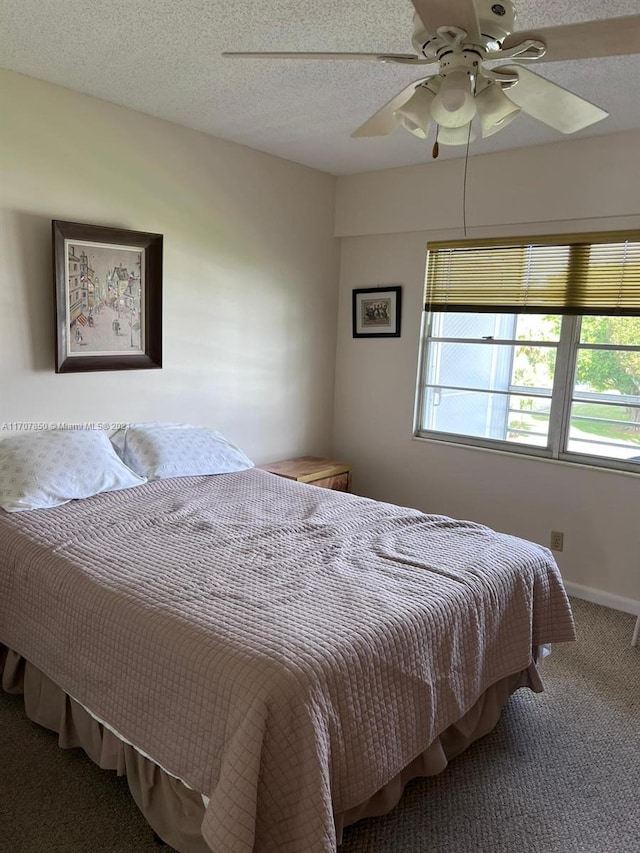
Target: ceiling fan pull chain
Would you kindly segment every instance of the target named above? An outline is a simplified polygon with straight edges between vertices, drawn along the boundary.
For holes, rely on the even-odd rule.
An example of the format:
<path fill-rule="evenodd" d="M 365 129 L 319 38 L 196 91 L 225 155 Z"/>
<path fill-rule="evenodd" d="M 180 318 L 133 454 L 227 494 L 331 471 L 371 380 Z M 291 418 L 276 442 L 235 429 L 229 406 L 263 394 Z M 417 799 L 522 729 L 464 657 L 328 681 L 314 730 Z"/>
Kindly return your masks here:
<path fill-rule="evenodd" d="M 432 149 L 432 158 L 437 159 L 439 155 L 439 145 L 438 138 L 440 127 L 438 124 L 436 127 L 436 137 Z"/>

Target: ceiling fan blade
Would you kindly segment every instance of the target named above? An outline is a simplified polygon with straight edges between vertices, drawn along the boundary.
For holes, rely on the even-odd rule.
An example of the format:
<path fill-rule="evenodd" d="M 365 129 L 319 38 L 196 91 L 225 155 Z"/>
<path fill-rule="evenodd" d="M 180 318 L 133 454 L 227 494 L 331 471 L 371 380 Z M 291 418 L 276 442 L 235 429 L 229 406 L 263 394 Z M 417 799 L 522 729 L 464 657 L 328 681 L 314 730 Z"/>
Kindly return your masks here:
<path fill-rule="evenodd" d="M 497 74 L 505 72 L 518 75 L 518 82 L 509 88 L 504 89 L 504 94 L 527 114 L 547 125 L 565 134 L 574 133 L 605 118 L 610 114 L 576 95 L 521 66 L 501 66 L 493 69 Z"/>
<path fill-rule="evenodd" d="M 473 0 L 410 0 L 430 36 L 435 35 L 439 26 L 455 26 L 466 31 L 471 41 L 479 38 L 479 27 L 475 8 Z"/>
<path fill-rule="evenodd" d="M 226 57 L 258 59 L 293 59 L 316 60 L 373 60 L 410 63 L 413 59 L 419 64 L 424 64 L 425 60 L 413 54 L 392 54 L 324 52 L 223 52 L 222 55 Z"/>
<path fill-rule="evenodd" d="M 541 41 L 546 45 L 547 49 L 541 61 L 559 61 L 633 54 L 640 54 L 640 15 L 621 17 L 585 22 L 513 33 L 506 37 L 502 46 L 504 50 L 514 47 L 526 39 L 533 39 Z"/>
<path fill-rule="evenodd" d="M 399 122 L 394 113 L 408 101 L 417 87 L 432 78 L 428 77 L 413 82 L 399 93 L 380 109 L 363 124 L 350 135 L 353 137 L 369 137 L 389 135 L 397 126 Z"/>

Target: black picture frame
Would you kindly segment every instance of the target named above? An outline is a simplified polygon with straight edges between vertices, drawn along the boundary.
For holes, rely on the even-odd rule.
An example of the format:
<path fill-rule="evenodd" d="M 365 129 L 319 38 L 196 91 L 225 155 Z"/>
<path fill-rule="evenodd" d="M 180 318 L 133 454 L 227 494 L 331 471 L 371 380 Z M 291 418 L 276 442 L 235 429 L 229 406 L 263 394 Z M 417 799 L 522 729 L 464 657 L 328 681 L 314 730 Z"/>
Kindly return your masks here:
<path fill-rule="evenodd" d="M 162 285 L 163 235 L 52 219 L 56 346 L 55 373 L 142 369 L 157 369 L 162 367 Z"/>
<path fill-rule="evenodd" d="M 377 338 L 401 336 L 402 287 L 398 285 L 354 289 L 352 299 L 352 329 L 354 338 L 372 337 Z"/>

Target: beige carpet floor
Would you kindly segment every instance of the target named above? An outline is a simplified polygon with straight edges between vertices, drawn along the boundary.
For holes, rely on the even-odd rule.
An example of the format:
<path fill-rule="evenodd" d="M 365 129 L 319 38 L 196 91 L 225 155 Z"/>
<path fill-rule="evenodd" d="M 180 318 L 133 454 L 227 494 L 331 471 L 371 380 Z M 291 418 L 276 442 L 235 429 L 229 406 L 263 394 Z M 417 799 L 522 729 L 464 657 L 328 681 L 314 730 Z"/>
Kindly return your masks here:
<path fill-rule="evenodd" d="M 386 817 L 362 822 L 348 829 L 339 853 L 620 853 L 640 852 L 640 648 L 629 648 L 634 617 L 574 599 L 578 642 L 556 646 L 544 666 L 545 693 L 537 695 L 521 689 L 511 698 L 496 729 L 458 758 L 439 776 L 410 783 L 400 804 Z M 169 848 L 155 846 L 152 834 L 129 795 L 125 780 L 94 766 L 80 750 L 60 750 L 55 736 L 25 719 L 20 698 L 0 693 L 0 852 L 5 853 L 143 853 L 168 853 Z"/>

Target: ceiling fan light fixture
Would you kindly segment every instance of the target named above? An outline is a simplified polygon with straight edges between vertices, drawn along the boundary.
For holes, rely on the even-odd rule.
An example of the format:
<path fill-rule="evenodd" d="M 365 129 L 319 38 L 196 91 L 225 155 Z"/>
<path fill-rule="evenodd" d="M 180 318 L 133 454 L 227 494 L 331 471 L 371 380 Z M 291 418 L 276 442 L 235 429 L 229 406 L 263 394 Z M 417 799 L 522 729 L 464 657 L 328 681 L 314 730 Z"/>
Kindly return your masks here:
<path fill-rule="evenodd" d="M 468 141 L 474 141 L 476 137 L 475 132 L 470 128 L 469 123 L 464 126 L 453 128 L 442 126 L 438 127 L 437 140 L 439 144 L 454 146 L 457 145 L 466 145 Z"/>
<path fill-rule="evenodd" d="M 483 138 L 490 136 L 507 126 L 512 121 L 521 113 L 521 109 L 505 95 L 500 84 L 491 80 L 488 85 L 477 94 L 475 101 Z"/>
<path fill-rule="evenodd" d="M 473 95 L 471 78 L 465 71 L 455 71 L 444 77 L 438 93 L 434 98 L 431 107 L 431 116 L 441 127 L 456 128 L 465 126 L 472 120 L 476 113 L 475 101 Z"/>
<path fill-rule="evenodd" d="M 421 85 L 416 88 L 413 95 L 403 106 L 396 110 L 394 114 L 400 121 L 403 127 L 420 139 L 426 139 L 432 122 L 431 113 L 431 108 L 435 95 L 427 86 Z"/>

